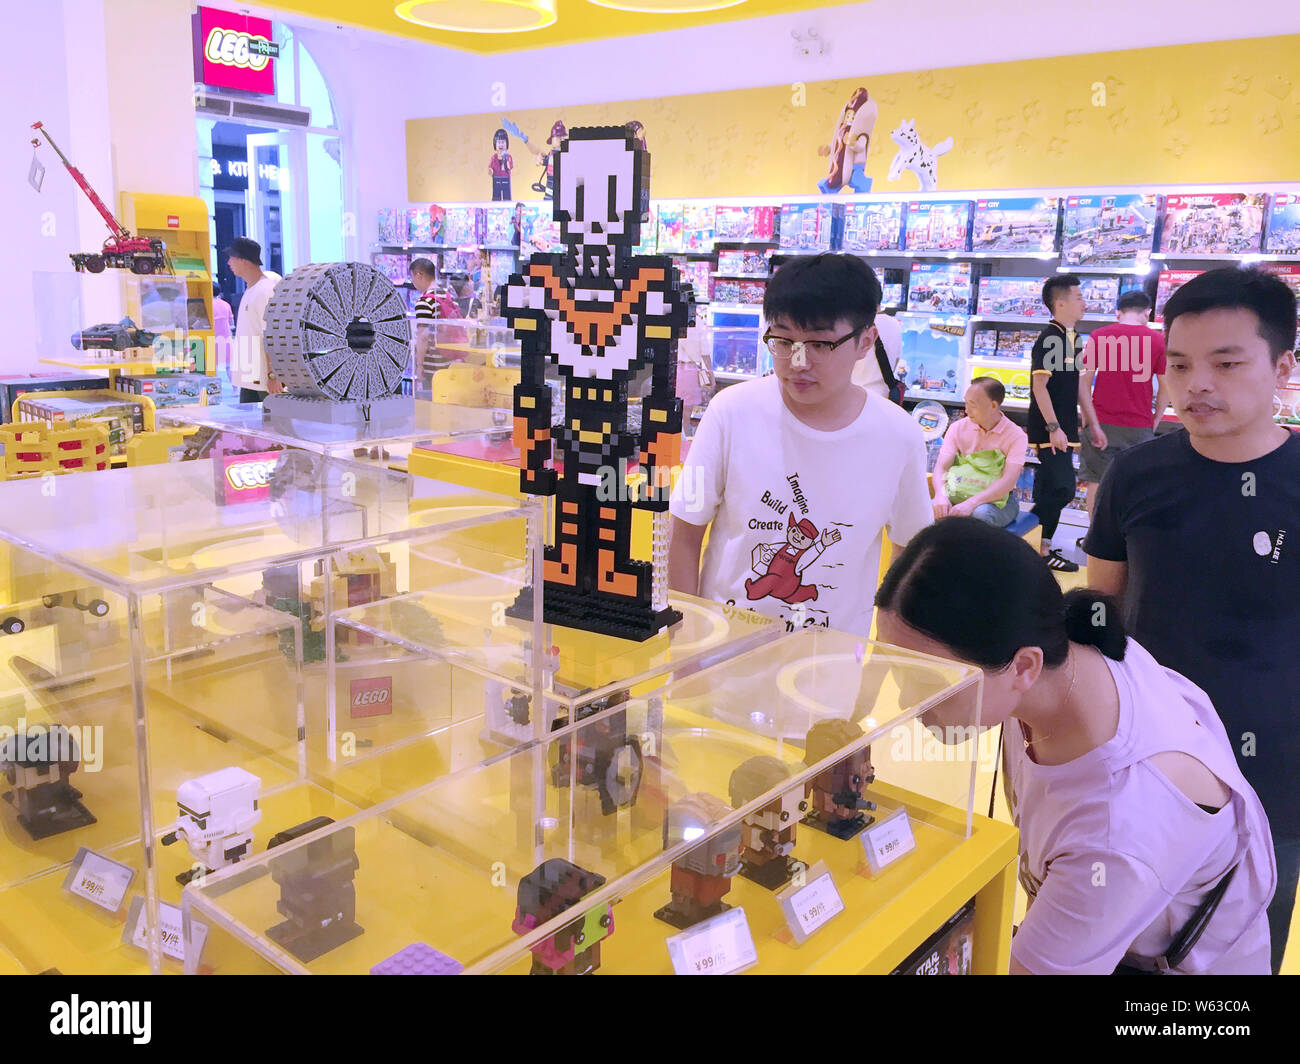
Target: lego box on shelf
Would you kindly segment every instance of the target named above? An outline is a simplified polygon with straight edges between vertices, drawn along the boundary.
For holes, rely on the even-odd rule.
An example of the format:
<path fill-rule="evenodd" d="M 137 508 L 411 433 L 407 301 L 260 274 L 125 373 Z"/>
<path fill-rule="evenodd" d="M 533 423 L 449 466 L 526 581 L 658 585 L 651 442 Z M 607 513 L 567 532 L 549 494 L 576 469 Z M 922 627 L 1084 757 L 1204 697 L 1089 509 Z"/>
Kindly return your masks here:
<path fill-rule="evenodd" d="M 1011 359 L 1026 359 L 1030 357 L 1033 346 L 1041 333 L 1041 329 L 1030 328 L 1028 329 L 1004 329 L 998 330 L 996 352 L 997 357 Z"/>
<path fill-rule="evenodd" d="M 392 284 L 402 284 L 409 281 L 409 268 L 413 257 L 408 253 L 371 253 L 372 265 L 384 275 Z"/>
<path fill-rule="evenodd" d="M 1160 252 L 1167 254 L 1204 255 L 1225 255 L 1257 253 L 1261 245 L 1267 197 L 1264 193 L 1226 193 L 1170 194 L 1165 199 L 1160 238 Z"/>
<path fill-rule="evenodd" d="M 697 303 L 709 301 L 712 277 L 710 264 L 707 260 L 693 259 L 685 259 L 677 262 L 678 269 L 684 283 L 688 283 L 692 286 Z"/>
<path fill-rule="evenodd" d="M 201 394 L 206 393 L 208 405 L 219 405 L 221 401 L 221 383 L 217 377 L 200 374 L 123 375 L 117 376 L 115 384 L 116 390 L 128 394 L 148 396 L 157 407 L 188 405 L 199 403 Z"/>
<path fill-rule="evenodd" d="M 442 233 L 439 242 L 457 247 L 477 246 L 484 242 L 485 232 L 484 213 L 482 208 L 462 206 L 447 207 L 443 220 Z"/>
<path fill-rule="evenodd" d="M 1159 197 L 1153 194 L 1100 194 L 1085 196 L 1068 196 L 1065 203 L 1062 244 L 1062 263 L 1068 266 L 1137 267 L 1149 264 L 1153 247 Z"/>
<path fill-rule="evenodd" d="M 1276 275 L 1288 285 L 1296 295 L 1300 302 L 1300 263 L 1264 263 L 1262 268 Z M 1300 306 L 1298 306 L 1298 318 L 1300 318 Z"/>
<path fill-rule="evenodd" d="M 52 374 L 40 376 L 22 376 L 10 377 L 0 380 L 0 422 L 9 422 L 13 416 L 15 402 L 25 393 L 36 391 L 80 391 L 104 388 L 106 382 L 104 377 L 82 377 L 71 374 Z"/>
<path fill-rule="evenodd" d="M 713 277 L 710 292 L 710 302 L 725 304 L 739 304 L 761 306 L 766 291 L 766 281 L 761 279 L 736 279 Z"/>
<path fill-rule="evenodd" d="M 716 205 L 715 210 L 715 242 L 743 242 L 747 241 L 770 242 L 775 239 L 777 209 L 773 206 L 740 206 Z"/>
<path fill-rule="evenodd" d="M 1264 250 L 1269 254 L 1300 255 L 1300 194 L 1292 193 L 1279 193 L 1274 196 L 1268 216 L 1268 227 Z"/>
<path fill-rule="evenodd" d="M 125 454 L 127 444 L 136 433 L 143 431 L 143 409 L 138 402 L 105 398 L 81 399 L 54 397 L 21 398 L 18 407 L 19 421 L 40 421 L 55 427 L 64 424 L 102 424 L 109 432 L 109 454 L 116 456 Z"/>
<path fill-rule="evenodd" d="M 686 203 L 683 207 L 683 223 L 682 228 L 684 251 L 694 253 L 707 253 L 712 251 L 715 238 L 715 209 L 713 204 Z"/>
<path fill-rule="evenodd" d="M 1119 276 L 1086 276 L 1081 278 L 1081 291 L 1085 304 L 1085 313 L 1089 316 L 1103 316 L 1108 317 L 1116 312 L 1116 306 L 1121 289 Z"/>
<path fill-rule="evenodd" d="M 663 201 L 657 204 L 657 251 L 661 254 L 680 254 L 686 252 L 684 203 Z"/>
<path fill-rule="evenodd" d="M 993 316 L 1017 316 L 1041 318 L 1046 322 L 1051 316 L 1041 298 L 1046 277 L 1006 277 L 989 276 L 978 279 L 978 314 Z"/>
<path fill-rule="evenodd" d="M 901 308 L 904 304 L 906 296 L 906 286 L 904 282 L 895 282 L 883 281 L 882 286 L 882 308 Z"/>
<path fill-rule="evenodd" d="M 972 272 L 970 263 L 960 262 L 939 263 L 913 263 L 910 272 L 908 296 L 908 311 L 923 312 L 969 314 L 972 301 Z"/>
<path fill-rule="evenodd" d="M 902 330 L 903 354 L 900 364 L 895 370 L 896 376 L 904 383 L 907 397 L 943 398 L 952 399 L 957 398 L 963 352 L 963 341 L 967 325 L 965 319 L 940 318 L 922 314 L 905 313 L 898 316 Z"/>
<path fill-rule="evenodd" d="M 414 207 L 409 210 L 408 217 L 410 233 L 409 238 L 412 246 L 427 247 L 443 242 L 443 225 L 446 213 L 444 208 L 434 203 L 426 206 Z"/>
<path fill-rule="evenodd" d="M 997 329 L 977 327 L 972 338 L 972 358 L 985 358 L 996 357 L 999 333 Z"/>
<path fill-rule="evenodd" d="M 880 202 L 854 202 L 846 205 L 842 249 L 847 252 L 885 251 L 896 251 L 901 249 L 903 236 L 903 204 L 895 201 Z"/>
<path fill-rule="evenodd" d="M 535 251 L 548 252 L 562 250 L 563 246 L 560 236 L 560 228 L 553 216 L 553 208 L 551 203 L 524 203 L 520 222 L 521 236 L 521 247 L 526 254 Z"/>
<path fill-rule="evenodd" d="M 518 207 L 514 204 L 491 206 L 484 208 L 484 232 L 483 243 L 491 249 L 510 248 L 517 248 L 519 243 L 519 233 L 516 219 Z"/>
<path fill-rule="evenodd" d="M 407 207 L 399 208 L 380 208 L 378 212 L 378 242 L 385 245 L 394 246 L 399 246 L 407 244 L 410 238 L 409 217 Z"/>
<path fill-rule="evenodd" d="M 784 250 L 822 252 L 838 249 L 844 221 L 844 204 L 798 203 L 786 203 L 781 207 L 779 246 Z"/>
<path fill-rule="evenodd" d="M 975 913 L 974 900 L 968 902 L 891 974 L 898 975 L 970 975 L 973 969 Z"/>
<path fill-rule="evenodd" d="M 766 252 L 759 250 L 737 249 L 728 249 L 718 251 L 716 273 L 733 276 L 755 276 L 766 277 L 770 271 L 770 259 Z"/>
<path fill-rule="evenodd" d="M 1154 321 L 1163 322 L 1163 309 L 1170 296 L 1179 288 L 1188 281 L 1205 271 L 1199 270 L 1174 270 L 1166 269 L 1159 272 L 1154 311 Z"/>
<path fill-rule="evenodd" d="M 1031 393 L 1031 374 L 1028 368 L 1011 367 L 992 361 L 972 361 L 970 372 L 972 380 L 983 376 L 995 378 L 1002 383 L 1008 397 L 1020 400 L 1029 400 Z"/>
<path fill-rule="evenodd" d="M 956 201 L 914 201 L 909 203 L 906 216 L 904 248 L 909 251 L 969 251 L 970 228 L 973 203 L 967 200 Z"/>
<path fill-rule="evenodd" d="M 977 200 L 973 214 L 971 248 L 976 251 L 1050 252 L 1056 249 L 1060 214 L 1060 197 L 1021 197 Z"/>

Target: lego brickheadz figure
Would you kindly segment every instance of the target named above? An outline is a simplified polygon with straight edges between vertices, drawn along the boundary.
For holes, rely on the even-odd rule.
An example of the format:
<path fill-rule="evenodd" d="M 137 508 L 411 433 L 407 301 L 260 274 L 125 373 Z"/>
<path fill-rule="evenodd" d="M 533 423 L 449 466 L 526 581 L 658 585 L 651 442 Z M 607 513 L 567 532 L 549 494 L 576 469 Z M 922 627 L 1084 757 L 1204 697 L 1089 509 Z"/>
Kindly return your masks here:
<path fill-rule="evenodd" d="M 875 803 L 861 797 L 864 787 L 875 781 L 870 758 L 870 747 L 865 747 L 848 755 L 812 779 L 806 786 L 808 811 L 802 823 L 844 840 L 853 838 L 875 819 L 862 812 L 876 809 Z M 863 737 L 862 728 L 851 721 L 840 719 L 818 721 L 807 733 L 805 763 L 810 767 Z"/>
<path fill-rule="evenodd" d="M 736 825 L 714 834 L 673 863 L 670 882 L 671 901 L 656 912 L 655 917 L 681 930 L 726 911 L 729 907 L 723 900 L 730 890 L 731 879 L 739 870 L 742 847 L 742 826 Z M 731 812 L 731 808 L 717 796 L 701 792 L 689 795 L 669 807 L 664 828 L 664 848 L 668 849 L 702 835 Z"/>
<path fill-rule="evenodd" d="M 261 780 L 256 776 L 238 767 L 228 767 L 182 783 L 177 792 L 178 817 L 172 829 L 161 838 L 162 845 L 169 846 L 183 839 L 197 865 L 176 877 L 178 882 L 187 883 L 194 878 L 236 863 L 251 852 L 253 837 L 252 829 L 261 819 L 258 798 Z"/>
<path fill-rule="evenodd" d="M 520 880 L 517 895 L 517 907 L 512 929 L 519 935 L 524 935 L 579 903 L 584 897 L 604 885 L 605 878 L 561 858 L 554 858 L 544 862 Z M 600 966 L 600 942 L 612 935 L 614 928 L 612 906 L 605 904 L 587 910 L 559 931 L 531 947 L 533 959 L 529 975 L 574 975 L 593 974 Z"/>
<path fill-rule="evenodd" d="M 743 846 L 741 872 L 743 876 L 771 890 L 779 890 L 808 866 L 790 856 L 795 844 L 797 823 L 807 808 L 800 786 L 786 791 L 743 819 Z M 729 796 L 733 809 L 738 809 L 781 784 L 790 777 L 791 771 L 783 762 L 771 756 L 757 756 L 749 759 L 734 770 L 729 781 Z"/>
<path fill-rule="evenodd" d="M 642 641 L 681 618 L 667 606 L 666 550 L 652 563 L 631 559 L 630 548 L 633 507 L 664 513 L 668 507 L 672 470 L 681 460 L 682 402 L 675 394 L 677 347 L 692 316 L 691 295 L 668 257 L 631 255 L 639 240 L 642 196 L 648 180 L 650 158 L 624 126 L 571 129 L 555 154 L 555 218 L 560 226 L 563 252 L 533 254 L 522 271 L 504 286 L 503 312 L 522 345 L 521 380 L 514 393 L 514 439 L 521 452 L 521 491 L 556 498 L 554 543 L 545 550 L 544 613 L 546 622 Z M 552 456 L 551 393 L 544 376 L 548 363 L 558 367 L 565 394 L 564 422 L 554 433 L 560 454 Z M 640 434 L 629 430 L 629 383 L 643 367 L 651 371 L 650 393 L 642 400 Z M 638 459 L 644 479 L 633 489 L 627 484 L 626 467 Z M 515 603 L 512 614 L 530 616 L 532 588 Z"/>

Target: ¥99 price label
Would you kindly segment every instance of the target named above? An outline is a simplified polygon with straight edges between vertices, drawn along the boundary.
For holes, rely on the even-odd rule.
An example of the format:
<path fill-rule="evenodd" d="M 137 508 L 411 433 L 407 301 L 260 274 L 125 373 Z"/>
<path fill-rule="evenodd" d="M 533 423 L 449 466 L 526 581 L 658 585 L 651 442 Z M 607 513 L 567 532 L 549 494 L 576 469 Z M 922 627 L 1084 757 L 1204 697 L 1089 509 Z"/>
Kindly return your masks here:
<path fill-rule="evenodd" d="M 741 971 L 757 963 L 757 954 L 744 910 L 738 907 L 718 915 L 668 939 L 667 945 L 675 973 L 681 975 L 722 975 Z"/>
<path fill-rule="evenodd" d="M 823 862 L 818 862 L 807 874 L 805 885 L 788 888 L 779 897 L 786 921 L 796 944 L 801 944 L 832 919 L 844 910 L 845 906 L 829 871 Z"/>

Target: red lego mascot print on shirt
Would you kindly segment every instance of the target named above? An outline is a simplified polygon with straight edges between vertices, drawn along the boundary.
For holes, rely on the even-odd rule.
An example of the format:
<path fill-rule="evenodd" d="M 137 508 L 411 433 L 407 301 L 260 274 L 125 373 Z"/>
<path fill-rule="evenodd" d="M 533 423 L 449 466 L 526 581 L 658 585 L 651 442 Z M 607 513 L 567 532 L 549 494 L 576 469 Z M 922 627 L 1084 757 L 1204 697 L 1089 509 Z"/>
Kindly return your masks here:
<path fill-rule="evenodd" d="M 746 597 L 752 601 L 771 596 L 790 604 L 818 599 L 818 585 L 803 583 L 803 573 L 827 548 L 840 540 L 842 534 L 836 529 L 828 529 L 823 536 L 812 521 L 806 518 L 796 522 L 792 513 L 788 517 L 786 542 L 779 544 L 759 544 L 754 551 L 754 572 L 761 574 L 755 579 L 745 579 Z"/>

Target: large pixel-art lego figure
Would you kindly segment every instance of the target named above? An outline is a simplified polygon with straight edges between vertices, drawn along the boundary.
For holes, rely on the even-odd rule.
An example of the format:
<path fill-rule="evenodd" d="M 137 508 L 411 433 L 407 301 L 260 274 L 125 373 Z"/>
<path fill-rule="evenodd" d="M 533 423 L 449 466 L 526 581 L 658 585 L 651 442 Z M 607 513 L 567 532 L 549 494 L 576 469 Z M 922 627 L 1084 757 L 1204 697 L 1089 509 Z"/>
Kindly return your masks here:
<path fill-rule="evenodd" d="M 682 402 L 675 394 L 677 346 L 693 313 L 692 297 L 668 257 L 631 255 L 640 238 L 642 193 L 648 189 L 649 155 L 624 127 L 572 128 L 555 153 L 555 219 L 560 223 L 564 252 L 535 254 L 505 287 L 500 305 L 522 346 L 522 380 L 515 390 L 514 439 L 521 452 L 521 490 L 527 494 L 556 497 L 554 544 L 545 549 L 544 615 L 546 622 L 643 641 L 682 616 L 667 606 L 666 556 L 652 564 L 630 558 L 632 509 L 638 507 L 663 514 L 668 507 L 671 469 L 680 462 Z M 638 438 L 628 428 L 628 383 L 645 367 L 652 369 L 651 391 L 642 403 L 642 427 Z M 552 455 L 551 402 L 544 372 L 549 361 L 557 366 L 564 382 L 565 419 L 554 435 L 560 453 Z M 630 460 L 639 460 L 644 478 L 632 496 L 623 472 Z M 530 614 L 532 590 L 526 589 L 511 612 Z"/>

